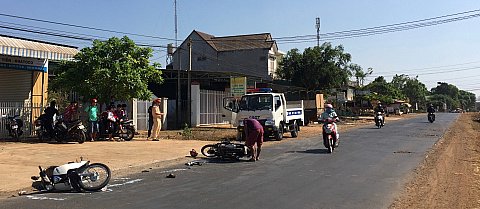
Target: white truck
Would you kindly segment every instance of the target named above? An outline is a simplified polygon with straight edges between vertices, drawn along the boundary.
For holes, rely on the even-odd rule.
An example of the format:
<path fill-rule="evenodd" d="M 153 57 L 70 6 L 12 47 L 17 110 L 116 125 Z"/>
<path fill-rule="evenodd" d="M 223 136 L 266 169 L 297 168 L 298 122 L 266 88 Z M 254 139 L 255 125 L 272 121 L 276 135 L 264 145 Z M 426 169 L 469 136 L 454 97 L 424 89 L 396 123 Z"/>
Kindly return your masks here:
<path fill-rule="evenodd" d="M 258 120 L 262 125 L 264 129 L 264 136 L 278 140 L 282 140 L 284 132 L 290 132 L 293 138 L 297 137 L 300 130 L 300 126 L 304 126 L 304 114 L 303 101 L 300 101 L 294 104 L 293 103 L 287 104 L 285 97 L 283 93 L 276 93 L 265 92 L 260 93 L 254 93 L 243 95 L 238 101 L 230 97 L 224 99 L 224 108 L 237 113 L 233 126 L 237 126 L 237 139 L 244 140 L 243 127 L 243 119 L 252 118 Z"/>

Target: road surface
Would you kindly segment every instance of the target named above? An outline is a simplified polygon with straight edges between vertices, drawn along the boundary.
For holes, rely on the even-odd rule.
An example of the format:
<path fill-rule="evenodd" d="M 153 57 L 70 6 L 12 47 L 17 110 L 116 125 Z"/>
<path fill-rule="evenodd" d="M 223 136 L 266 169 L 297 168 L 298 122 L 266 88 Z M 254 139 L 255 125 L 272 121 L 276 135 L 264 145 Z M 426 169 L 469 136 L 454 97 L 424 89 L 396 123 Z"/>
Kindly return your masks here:
<path fill-rule="evenodd" d="M 341 134 L 340 147 L 332 154 L 328 154 L 322 144 L 320 136 L 301 140 L 290 140 L 264 149 L 260 162 L 239 162 L 211 161 L 199 166 L 190 166 L 180 165 L 170 168 L 141 173 L 118 179 L 113 178 L 106 191 L 91 193 L 58 193 L 26 195 L 2 201 L 0 207 L 9 208 L 179 208 L 350 208 L 387 208 L 400 193 L 413 170 L 424 158 L 427 152 L 457 118 L 459 114 L 437 114 L 436 120 L 433 124 L 428 122 L 425 115 L 397 121 L 386 121 L 386 126 L 378 130 L 374 125 L 357 128 Z M 174 173 L 177 178 L 164 178 L 168 173 Z"/>

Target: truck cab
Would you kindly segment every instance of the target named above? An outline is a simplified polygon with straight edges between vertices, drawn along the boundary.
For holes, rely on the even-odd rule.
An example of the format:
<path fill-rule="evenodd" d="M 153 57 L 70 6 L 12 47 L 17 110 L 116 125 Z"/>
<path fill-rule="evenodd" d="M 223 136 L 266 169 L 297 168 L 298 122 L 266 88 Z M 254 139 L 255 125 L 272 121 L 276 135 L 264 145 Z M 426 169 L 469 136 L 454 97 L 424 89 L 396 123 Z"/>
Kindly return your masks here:
<path fill-rule="evenodd" d="M 259 92 L 243 95 L 240 99 L 226 98 L 224 100 L 224 108 L 237 113 L 233 126 L 237 126 L 237 139 L 244 139 L 243 133 L 244 129 L 243 120 L 249 118 L 258 120 L 262 125 L 264 129 L 264 136 L 278 140 L 282 140 L 284 132 L 290 132 L 293 138 L 298 137 L 299 126 L 304 124 L 303 102 L 300 106 L 296 105 L 291 107 L 287 107 L 287 102 L 283 93 L 273 93 L 266 91 L 268 92 Z"/>

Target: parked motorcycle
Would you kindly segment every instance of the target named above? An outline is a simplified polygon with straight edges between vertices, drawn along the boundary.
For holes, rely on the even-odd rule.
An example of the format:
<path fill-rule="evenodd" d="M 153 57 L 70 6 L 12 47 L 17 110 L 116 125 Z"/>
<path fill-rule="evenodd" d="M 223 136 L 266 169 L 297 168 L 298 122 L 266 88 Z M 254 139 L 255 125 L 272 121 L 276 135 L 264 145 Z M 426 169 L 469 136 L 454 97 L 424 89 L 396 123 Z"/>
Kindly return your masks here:
<path fill-rule="evenodd" d="M 75 141 L 81 144 L 86 141 L 86 133 L 87 131 L 81 120 L 75 120 L 68 122 L 63 120 L 62 117 L 57 117 L 57 119 L 54 123 L 53 128 L 53 133 L 48 133 L 45 126 L 45 123 L 38 119 L 35 125 L 39 124 L 40 127 L 37 129 L 37 135 L 40 140 L 44 140 L 45 136 L 49 136 L 59 142 L 71 141 Z"/>
<path fill-rule="evenodd" d="M 323 122 L 322 130 L 323 142 L 324 146 L 328 149 L 328 153 L 332 153 L 337 146 L 338 148 L 338 142 L 336 134 L 335 123 L 336 120 L 330 118 L 321 122 Z"/>
<path fill-rule="evenodd" d="M 90 164 L 90 161 L 85 161 L 81 160 L 80 162 L 72 162 L 59 166 L 51 166 L 44 170 L 40 165 L 39 168 L 39 176 L 32 176 L 31 179 L 35 181 L 32 185 L 35 189 L 42 191 L 70 191 L 74 190 L 79 192 L 84 191 L 98 191 L 107 185 L 111 177 L 111 171 L 106 165 L 99 163 Z"/>
<path fill-rule="evenodd" d="M 218 158 L 227 159 L 233 159 L 238 160 L 241 158 L 248 158 L 252 156 L 252 150 L 249 149 L 245 144 L 237 143 L 233 143 L 229 141 L 223 141 L 219 143 L 206 145 L 201 148 L 201 153 L 205 156 L 209 158 L 218 157 Z"/>
<path fill-rule="evenodd" d="M 47 129 L 46 126 L 47 124 L 46 119 L 47 121 L 46 114 L 41 114 L 34 122 L 35 128 L 35 132 L 37 137 L 40 141 L 44 141 L 47 138 L 51 138 L 50 134 Z M 53 130 L 53 125 L 52 128 Z"/>
<path fill-rule="evenodd" d="M 375 115 L 375 124 L 378 128 L 382 128 L 384 125 L 384 120 L 382 112 L 377 112 Z"/>
<path fill-rule="evenodd" d="M 129 141 L 133 139 L 136 131 L 132 120 L 120 120 L 115 122 L 111 122 L 106 119 L 102 118 L 99 122 L 99 138 L 107 139 L 109 134 L 111 130 L 109 127 L 110 125 L 114 126 L 113 129 L 112 137 L 118 137 L 124 139 L 125 141 Z"/>
<path fill-rule="evenodd" d="M 428 117 L 427 115 L 428 119 L 428 120 L 431 124 L 432 123 L 435 121 L 435 114 L 433 113 L 428 113 Z"/>
<path fill-rule="evenodd" d="M 23 133 L 23 125 L 24 125 L 23 121 L 20 117 L 20 115 L 16 115 L 12 116 L 2 115 L 2 118 L 7 118 L 6 128 L 8 131 L 10 136 L 16 140 L 17 142 Z"/>

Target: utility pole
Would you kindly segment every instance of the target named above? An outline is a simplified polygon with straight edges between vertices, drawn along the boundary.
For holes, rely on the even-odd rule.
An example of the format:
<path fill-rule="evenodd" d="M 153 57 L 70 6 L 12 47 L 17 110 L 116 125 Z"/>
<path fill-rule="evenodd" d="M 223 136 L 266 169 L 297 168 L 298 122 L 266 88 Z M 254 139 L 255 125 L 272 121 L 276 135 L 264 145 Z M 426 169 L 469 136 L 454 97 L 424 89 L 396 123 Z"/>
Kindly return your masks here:
<path fill-rule="evenodd" d="M 188 125 L 190 128 L 192 123 L 191 120 L 192 116 L 191 107 L 192 102 L 191 97 L 191 79 L 192 61 L 192 40 L 190 37 L 188 44 L 187 43 L 189 50 L 189 66 L 187 74 L 187 87 L 188 93 L 187 91 L 188 103 L 188 108 L 187 106 L 188 111 L 187 112 L 188 116 L 187 117 Z"/>
<path fill-rule="evenodd" d="M 177 80 L 176 109 L 176 127 L 179 128 L 181 127 L 181 120 L 180 122 L 181 114 L 181 71 L 180 73 L 181 66 L 180 55 L 181 51 L 179 46 L 178 45 L 178 39 L 177 34 L 178 36 L 177 25 L 177 2 L 178 1 L 174 0 L 174 12 L 175 40 L 175 44 L 177 55 L 177 66 L 176 64 L 177 70 Z"/>
<path fill-rule="evenodd" d="M 320 30 L 320 18 L 318 17 L 317 16 L 316 21 L 317 36 L 317 44 L 318 48 L 319 46 L 320 32 L 319 34 Z"/>

